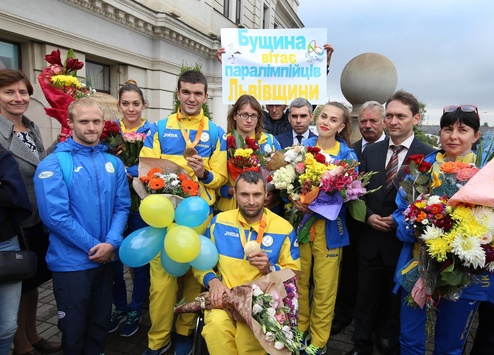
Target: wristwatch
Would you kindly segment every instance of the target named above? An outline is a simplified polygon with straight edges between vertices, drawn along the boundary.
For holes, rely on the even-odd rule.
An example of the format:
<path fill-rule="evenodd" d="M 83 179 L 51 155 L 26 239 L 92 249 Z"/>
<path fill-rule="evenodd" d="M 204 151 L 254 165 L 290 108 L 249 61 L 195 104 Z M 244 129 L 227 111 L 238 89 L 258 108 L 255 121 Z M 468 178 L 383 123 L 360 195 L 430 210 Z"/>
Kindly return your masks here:
<path fill-rule="evenodd" d="M 203 175 L 203 177 L 202 178 L 198 178 L 198 180 L 203 181 L 207 180 L 209 176 L 210 172 L 209 170 L 205 169 Z"/>
<path fill-rule="evenodd" d="M 276 269 L 275 265 L 271 264 L 270 264 L 269 268 L 269 272 L 275 272 L 276 270 Z"/>

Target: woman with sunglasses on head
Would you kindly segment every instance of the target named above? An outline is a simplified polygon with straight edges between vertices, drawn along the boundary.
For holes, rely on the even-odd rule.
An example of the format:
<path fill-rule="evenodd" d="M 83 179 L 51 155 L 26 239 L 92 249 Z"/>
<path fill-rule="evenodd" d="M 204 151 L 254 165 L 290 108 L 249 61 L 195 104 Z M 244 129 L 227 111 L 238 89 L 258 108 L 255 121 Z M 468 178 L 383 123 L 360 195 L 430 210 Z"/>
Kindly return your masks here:
<path fill-rule="evenodd" d="M 299 303 L 300 316 L 298 327 L 302 340 L 305 344 L 305 355 L 318 355 L 326 352 L 326 344 L 329 339 L 337 292 L 339 273 L 339 268 L 343 247 L 349 244 L 349 237 L 345 221 L 346 208 L 343 206 L 336 220 L 331 221 L 318 214 L 314 214 L 316 219 L 310 230 L 311 240 L 306 243 L 300 244 L 300 257 L 302 268 L 302 275 L 298 280 L 300 296 Z M 318 147 L 334 160 L 358 161 L 357 157 L 350 144 L 350 113 L 344 105 L 338 102 L 330 102 L 325 104 L 316 120 L 317 136 L 302 141 L 303 146 Z M 293 200 L 294 206 L 303 213 L 309 212 L 308 205 L 303 203 L 299 200 Z M 314 285 L 311 303 L 309 298 L 310 283 L 311 278 Z"/>
<path fill-rule="evenodd" d="M 144 265 L 133 269 L 133 287 L 131 299 L 131 303 L 127 305 L 127 292 L 123 274 L 123 265 L 120 260 L 116 260 L 114 265 L 115 269 L 114 278 L 113 302 L 115 306 L 110 322 L 109 333 L 115 332 L 119 328 L 121 323 L 126 322 L 120 331 L 120 336 L 125 337 L 129 337 L 133 335 L 138 331 L 141 318 L 142 306 L 148 296 L 150 281 L 149 264 Z M 151 124 L 144 118 L 142 118 L 142 112 L 146 108 L 147 104 L 142 91 L 134 80 L 129 80 L 119 89 L 118 105 L 123 117 L 119 122 L 122 133 L 128 133 L 133 132 L 148 135 L 151 129 Z M 126 228 L 124 232 L 124 237 L 139 229 L 147 226 L 140 216 L 137 205 L 134 202 L 137 196 L 131 185 L 132 179 L 138 176 L 138 164 L 126 168 L 129 179 L 129 185 L 133 201 Z"/>
<path fill-rule="evenodd" d="M 227 117 L 227 142 L 235 137 L 232 136 L 233 129 L 241 136 L 243 140 L 251 138 L 258 147 L 261 154 L 265 155 L 281 148 L 280 144 L 273 135 L 263 132 L 262 121 L 262 107 L 255 97 L 250 95 L 241 95 L 230 110 Z M 220 198 L 217 204 L 217 208 L 220 212 L 231 210 L 237 208 L 237 204 L 233 196 L 233 188 L 235 180 L 230 171 L 228 183 L 219 189 Z M 227 159 L 231 158 L 229 149 Z M 268 199 L 271 197 L 268 193 Z"/>
<path fill-rule="evenodd" d="M 494 293 L 492 288 L 483 283 L 469 285 L 464 289 L 459 300 L 455 302 L 445 298 L 435 299 L 437 309 L 434 342 L 434 354 L 462 354 L 464 344 L 474 316 L 481 301 L 494 300 Z M 445 162 L 452 162 L 475 163 L 476 157 L 474 150 L 475 144 L 480 137 L 480 121 L 477 108 L 473 105 L 445 106 L 440 122 L 440 131 L 441 149 L 426 156 L 424 160 L 432 165 L 432 172 L 439 172 L 441 164 Z M 400 355 L 425 354 L 426 332 L 426 304 L 423 309 L 409 305 L 405 298 L 409 293 L 395 276 L 395 292 L 401 291 L 402 303 L 400 316 L 401 320 L 400 339 Z M 408 205 L 404 191 L 402 188 L 396 198 L 398 208 L 393 214 L 393 218 L 397 226 L 397 237 L 404 243 L 397 266 L 397 275 L 406 275 L 408 270 L 407 265 L 413 259 L 418 260 L 420 247 L 413 229 L 404 222 L 404 212 Z M 436 191 L 432 187 L 432 195 Z M 489 281 L 492 286 L 494 280 Z M 493 277 L 485 275 L 489 279 Z"/>

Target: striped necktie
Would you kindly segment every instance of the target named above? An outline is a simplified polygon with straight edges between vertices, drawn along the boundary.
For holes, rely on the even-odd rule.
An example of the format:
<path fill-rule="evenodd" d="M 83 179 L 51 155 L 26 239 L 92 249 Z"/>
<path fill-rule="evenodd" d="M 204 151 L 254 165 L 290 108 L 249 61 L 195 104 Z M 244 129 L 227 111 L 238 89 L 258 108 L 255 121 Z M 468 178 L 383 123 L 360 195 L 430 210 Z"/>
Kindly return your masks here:
<path fill-rule="evenodd" d="M 385 172 L 385 176 L 386 190 L 388 191 L 392 188 L 393 184 L 393 180 L 396 176 L 398 168 L 398 156 L 399 154 L 405 147 L 401 145 L 397 146 L 393 145 L 390 145 L 391 150 L 392 149 L 393 153 L 386 167 Z"/>

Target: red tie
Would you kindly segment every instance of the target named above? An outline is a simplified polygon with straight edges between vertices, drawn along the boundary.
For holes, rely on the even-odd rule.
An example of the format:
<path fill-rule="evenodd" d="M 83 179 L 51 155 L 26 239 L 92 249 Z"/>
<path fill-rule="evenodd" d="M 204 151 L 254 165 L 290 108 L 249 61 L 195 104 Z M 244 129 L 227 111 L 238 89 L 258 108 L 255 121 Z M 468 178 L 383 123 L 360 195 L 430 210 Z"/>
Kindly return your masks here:
<path fill-rule="evenodd" d="M 386 167 L 385 172 L 385 176 L 386 190 L 388 191 L 392 188 L 393 184 L 393 180 L 395 177 L 397 173 L 398 167 L 398 155 L 405 147 L 401 145 L 397 146 L 393 145 L 390 145 L 391 150 L 392 149 L 393 153 Z"/>

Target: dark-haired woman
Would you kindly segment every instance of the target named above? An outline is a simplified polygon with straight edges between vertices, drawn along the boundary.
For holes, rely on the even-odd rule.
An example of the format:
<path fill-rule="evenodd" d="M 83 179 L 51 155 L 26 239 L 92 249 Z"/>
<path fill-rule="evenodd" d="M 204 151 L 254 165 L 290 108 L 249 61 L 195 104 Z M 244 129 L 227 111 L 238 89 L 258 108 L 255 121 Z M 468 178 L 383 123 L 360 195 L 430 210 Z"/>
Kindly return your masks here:
<path fill-rule="evenodd" d="M 260 104 L 254 96 L 250 95 L 241 95 L 229 111 L 227 118 L 227 137 L 232 136 L 232 130 L 235 129 L 240 136 L 245 140 L 245 138 L 253 138 L 261 151 L 262 154 L 267 154 L 277 150 L 281 150 L 281 146 L 274 136 L 268 133 L 263 133 L 262 118 L 263 111 Z M 235 180 L 230 172 L 228 178 L 228 183 L 221 187 L 220 192 L 220 198 L 217 203 L 217 208 L 221 211 L 226 211 L 234 209 L 238 206 L 233 196 L 233 187 Z"/>
<path fill-rule="evenodd" d="M 438 299 L 434 337 L 434 354 L 461 355 L 466 338 L 479 303 L 486 300 L 494 301 L 493 287 L 483 282 L 478 284 L 474 284 L 464 289 L 459 300 L 454 302 L 444 298 Z M 480 136 L 480 121 L 477 108 L 472 105 L 446 106 L 440 121 L 440 128 L 441 149 L 428 155 L 424 160 L 432 164 L 432 171 L 439 172 L 441 164 L 445 162 L 452 162 L 475 163 L 477 154 L 472 150 Z M 404 300 L 409 292 L 403 289 L 395 277 L 397 284 L 394 291 L 401 291 L 402 298 L 400 318 L 401 325 L 400 334 L 400 355 L 425 354 L 426 332 L 426 305 L 423 309 L 411 306 Z M 412 228 L 407 228 L 403 213 L 408 206 L 402 188 L 396 198 L 398 209 L 392 214 L 397 226 L 397 237 L 404 242 L 396 270 L 402 270 L 409 261 L 419 256 L 419 244 Z M 492 275 L 485 274 L 490 285 L 494 282 Z"/>
<path fill-rule="evenodd" d="M 120 336 L 129 337 L 133 335 L 138 331 L 141 318 L 142 306 L 148 295 L 150 281 L 149 268 L 149 264 L 139 267 L 133 269 L 133 290 L 130 304 L 127 304 L 127 292 L 123 274 L 123 265 L 120 260 L 115 260 L 114 288 L 113 301 L 115 308 L 112 314 L 110 323 L 109 332 L 111 333 L 115 331 L 119 328 L 121 323 L 126 322 L 120 331 Z M 119 89 L 119 95 L 118 106 L 124 117 L 119 122 L 122 133 L 126 133 L 133 132 L 148 135 L 152 125 L 144 118 L 142 118 L 142 112 L 146 108 L 147 103 L 144 98 L 142 91 L 134 80 L 129 80 Z M 140 216 L 137 205 L 133 203 L 129 216 L 126 230 L 123 235 L 126 236 L 139 229 L 147 226 Z M 129 178 L 129 184 L 131 184 L 131 179 L 138 176 L 138 165 L 126 167 Z M 136 198 L 136 193 L 130 185 L 133 202 Z"/>

